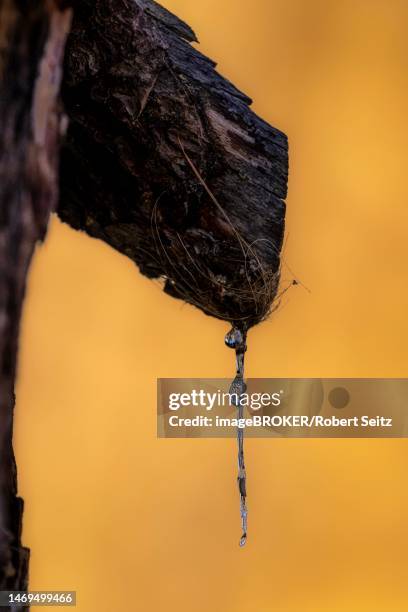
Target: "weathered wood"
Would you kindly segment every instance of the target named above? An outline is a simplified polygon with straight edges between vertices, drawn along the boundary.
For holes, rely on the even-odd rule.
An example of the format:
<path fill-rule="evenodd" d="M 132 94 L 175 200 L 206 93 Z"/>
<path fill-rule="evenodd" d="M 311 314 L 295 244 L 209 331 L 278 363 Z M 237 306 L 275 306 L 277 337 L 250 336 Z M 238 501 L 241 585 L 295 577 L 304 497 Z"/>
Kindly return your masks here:
<path fill-rule="evenodd" d="M 23 590 L 27 587 L 29 550 L 21 545 L 21 533 L 23 502 L 17 495 L 16 471 L 12 445 L 14 393 L 19 325 L 28 267 L 35 244 L 44 237 L 50 212 L 56 206 L 58 187 L 58 145 L 60 134 L 60 113 L 58 105 L 58 94 L 62 71 L 63 50 L 71 19 L 71 11 L 58 8 L 58 3 L 43 0 L 22 2 L 15 0 L 0 0 L 0 7 L 0 420 L 0 590 Z"/>
<path fill-rule="evenodd" d="M 63 96 L 70 122 L 67 141 L 62 151 L 60 217 L 71 225 L 105 241 L 134 260 L 144 275 L 165 278 L 165 291 L 197 306 L 207 313 L 228 320 L 252 325 L 266 316 L 276 292 L 283 235 L 288 164 L 286 136 L 255 115 L 249 108 L 251 100 L 215 71 L 215 64 L 190 44 L 197 39 L 189 27 L 151 0 L 84 0 L 78 7 L 67 46 Z"/>

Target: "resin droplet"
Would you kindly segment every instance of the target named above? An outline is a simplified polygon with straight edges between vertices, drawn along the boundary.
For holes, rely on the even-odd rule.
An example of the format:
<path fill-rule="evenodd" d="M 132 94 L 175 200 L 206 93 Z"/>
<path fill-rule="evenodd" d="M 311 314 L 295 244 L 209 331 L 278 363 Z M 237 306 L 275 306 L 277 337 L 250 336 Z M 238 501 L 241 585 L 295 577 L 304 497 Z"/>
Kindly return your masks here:
<path fill-rule="evenodd" d="M 239 329 L 234 327 L 225 335 L 225 343 L 228 347 L 236 350 L 237 351 L 245 352 L 246 348 L 245 333 Z"/>

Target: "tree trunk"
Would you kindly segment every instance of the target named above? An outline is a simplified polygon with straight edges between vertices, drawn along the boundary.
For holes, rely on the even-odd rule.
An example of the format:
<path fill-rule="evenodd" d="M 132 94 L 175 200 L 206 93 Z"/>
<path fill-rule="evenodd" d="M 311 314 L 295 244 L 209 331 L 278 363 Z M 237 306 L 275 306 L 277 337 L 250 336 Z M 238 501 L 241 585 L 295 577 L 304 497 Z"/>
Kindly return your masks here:
<path fill-rule="evenodd" d="M 14 390 L 19 325 L 28 267 L 36 242 L 44 238 L 50 212 L 57 203 L 57 175 L 58 145 L 61 125 L 58 104 L 59 85 L 62 73 L 63 50 L 71 19 L 71 11 L 58 7 L 57 2 L 2 0 L 0 6 L 0 275 L 0 590 L 23 590 L 27 588 L 29 551 L 21 545 L 23 501 L 17 496 L 16 471 L 12 445 Z"/>

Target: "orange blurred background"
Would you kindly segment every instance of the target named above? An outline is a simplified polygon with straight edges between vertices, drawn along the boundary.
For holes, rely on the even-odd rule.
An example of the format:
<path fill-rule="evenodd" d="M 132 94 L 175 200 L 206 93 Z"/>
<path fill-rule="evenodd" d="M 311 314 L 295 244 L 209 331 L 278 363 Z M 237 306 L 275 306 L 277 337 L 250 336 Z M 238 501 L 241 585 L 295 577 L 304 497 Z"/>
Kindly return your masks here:
<path fill-rule="evenodd" d="M 408 491 L 407 482 L 408 448 L 406 440 L 252 440 L 247 443 L 250 533 L 246 549 L 237 548 L 240 534 L 234 440 L 156 440 L 155 377 L 227 377 L 233 374 L 233 358 L 222 342 L 228 326 L 162 294 L 158 286 L 140 276 L 132 263 L 100 242 L 72 230 L 53 219 L 46 244 L 38 249 L 31 271 L 21 344 L 15 438 L 20 490 L 26 501 L 24 543 L 32 548 L 31 589 L 76 589 L 79 612 L 113 612 L 119 609 L 182 612 L 247 612 L 406 611 L 408 607 Z M 202 42 L 200 49 L 219 61 L 219 70 L 255 99 L 254 110 L 289 135 L 291 164 L 285 261 L 312 293 L 299 287 L 290 290 L 270 322 L 250 331 L 247 376 L 403 377 L 408 375 L 407 202 L 408 2 L 402 0 L 256 0 L 248 4 L 231 0 L 167 0 L 163 3 L 193 26 Z"/>

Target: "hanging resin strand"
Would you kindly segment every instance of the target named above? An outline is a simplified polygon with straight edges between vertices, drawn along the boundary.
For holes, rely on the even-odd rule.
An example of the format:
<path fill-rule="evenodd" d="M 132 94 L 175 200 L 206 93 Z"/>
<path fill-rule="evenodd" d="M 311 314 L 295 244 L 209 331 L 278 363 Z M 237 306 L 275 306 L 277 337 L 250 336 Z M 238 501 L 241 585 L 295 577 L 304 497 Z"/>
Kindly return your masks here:
<path fill-rule="evenodd" d="M 234 404 L 238 410 L 238 419 L 243 418 L 244 409 L 241 397 L 246 392 L 246 385 L 244 379 L 244 359 L 247 348 L 246 343 L 246 329 L 240 328 L 234 326 L 228 333 L 225 338 L 225 342 L 228 347 L 235 350 L 236 358 L 236 375 L 230 387 L 230 394 L 238 399 Z M 246 475 L 244 455 L 244 428 L 237 428 L 238 456 L 238 485 L 240 497 L 240 509 L 242 529 L 242 536 L 240 542 L 241 547 L 245 545 L 247 537 L 247 517 L 246 494 Z"/>

